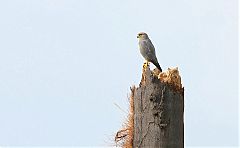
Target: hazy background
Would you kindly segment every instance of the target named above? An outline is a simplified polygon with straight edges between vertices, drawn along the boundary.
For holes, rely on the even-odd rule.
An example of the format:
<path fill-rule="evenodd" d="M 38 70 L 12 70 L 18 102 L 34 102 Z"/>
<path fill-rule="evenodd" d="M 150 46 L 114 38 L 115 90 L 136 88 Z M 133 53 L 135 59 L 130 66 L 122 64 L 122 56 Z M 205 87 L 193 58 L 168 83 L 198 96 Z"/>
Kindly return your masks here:
<path fill-rule="evenodd" d="M 141 71 L 143 60 L 138 49 L 136 36 L 138 32 L 143 31 L 147 32 L 155 46 L 158 59 L 163 69 L 175 66 L 179 67 L 185 89 L 185 146 L 237 146 L 238 142 L 238 81 L 237 0 L 157 0 L 150 0 L 146 1 L 140 0 L 69 0 L 11 0 L 5 1 L 1 0 L 0 5 L 0 118 L 0 145 L 5 146 L 105 146 L 113 144 L 113 139 L 117 130 L 122 127 L 126 114 L 117 108 L 114 103 L 127 110 L 127 95 L 130 91 L 129 87 L 134 84 L 138 85 L 141 78 Z"/>

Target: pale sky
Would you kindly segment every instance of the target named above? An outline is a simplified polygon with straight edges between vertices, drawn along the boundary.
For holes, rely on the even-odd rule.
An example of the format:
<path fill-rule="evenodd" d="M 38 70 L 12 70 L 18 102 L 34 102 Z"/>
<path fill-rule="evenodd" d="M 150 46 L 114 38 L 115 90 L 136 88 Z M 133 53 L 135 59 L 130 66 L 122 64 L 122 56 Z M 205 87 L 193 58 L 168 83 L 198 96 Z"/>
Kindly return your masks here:
<path fill-rule="evenodd" d="M 130 91 L 129 86 L 138 85 L 141 78 L 141 69 L 144 61 L 139 52 L 136 35 L 142 30 L 148 33 L 156 49 L 157 56 L 160 64 L 164 70 L 178 65 L 185 89 L 185 146 L 237 146 L 238 142 L 238 67 L 237 0 L 150 0 L 146 1 L 140 0 L 36 0 L 1 0 L 0 5 L 0 106 L 0 145 L 5 146 L 106 146 L 113 143 L 114 135 L 123 124 L 126 114 L 117 108 L 114 103 L 127 110 L 127 97 Z"/>

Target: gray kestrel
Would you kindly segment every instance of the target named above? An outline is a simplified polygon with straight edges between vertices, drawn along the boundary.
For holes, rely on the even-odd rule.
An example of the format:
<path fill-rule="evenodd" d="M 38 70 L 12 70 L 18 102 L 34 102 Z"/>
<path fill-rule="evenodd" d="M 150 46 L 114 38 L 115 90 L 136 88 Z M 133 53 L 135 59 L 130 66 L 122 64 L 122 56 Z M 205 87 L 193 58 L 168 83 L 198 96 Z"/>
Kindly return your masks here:
<path fill-rule="evenodd" d="M 137 37 L 139 40 L 139 44 L 140 52 L 146 61 L 149 62 L 153 63 L 160 71 L 161 73 L 162 71 L 162 70 L 159 64 L 155 53 L 155 49 L 151 41 L 146 33 L 142 32 L 141 32 L 139 33 L 138 33 Z"/>

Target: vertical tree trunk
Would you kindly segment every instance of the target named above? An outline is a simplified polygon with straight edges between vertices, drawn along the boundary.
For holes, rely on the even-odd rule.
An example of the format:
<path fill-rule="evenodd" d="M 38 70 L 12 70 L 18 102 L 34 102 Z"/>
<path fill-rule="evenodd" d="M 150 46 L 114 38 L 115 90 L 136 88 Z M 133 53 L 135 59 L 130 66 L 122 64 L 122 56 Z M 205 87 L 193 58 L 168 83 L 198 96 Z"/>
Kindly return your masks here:
<path fill-rule="evenodd" d="M 133 146 L 135 148 L 184 148 L 184 125 L 183 121 L 184 103 L 184 97 L 182 87 L 180 90 L 174 89 L 174 86 L 167 83 L 161 82 L 153 73 L 148 67 L 143 70 L 142 79 L 140 85 L 134 90 L 133 95 L 134 109 Z"/>

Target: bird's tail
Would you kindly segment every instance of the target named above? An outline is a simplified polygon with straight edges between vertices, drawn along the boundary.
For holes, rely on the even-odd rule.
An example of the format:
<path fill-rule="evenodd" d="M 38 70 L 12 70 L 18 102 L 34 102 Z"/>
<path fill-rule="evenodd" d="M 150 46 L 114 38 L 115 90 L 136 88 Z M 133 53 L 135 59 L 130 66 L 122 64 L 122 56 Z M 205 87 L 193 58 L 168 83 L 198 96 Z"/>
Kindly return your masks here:
<path fill-rule="evenodd" d="M 162 68 L 161 67 L 157 61 L 153 61 L 152 63 L 161 71 L 159 72 L 162 72 Z"/>

